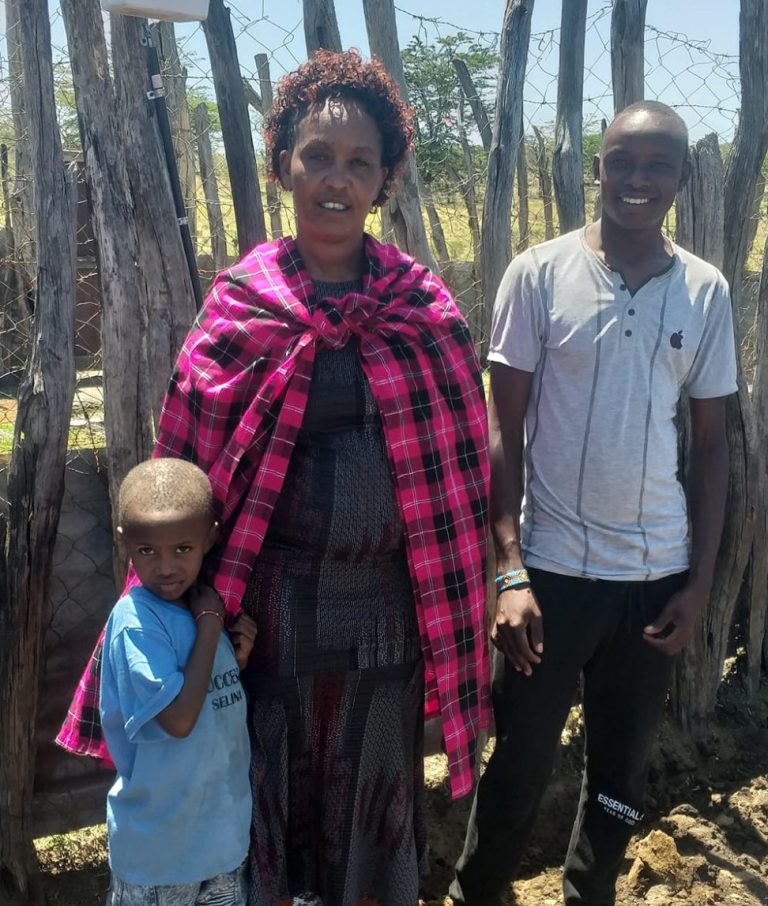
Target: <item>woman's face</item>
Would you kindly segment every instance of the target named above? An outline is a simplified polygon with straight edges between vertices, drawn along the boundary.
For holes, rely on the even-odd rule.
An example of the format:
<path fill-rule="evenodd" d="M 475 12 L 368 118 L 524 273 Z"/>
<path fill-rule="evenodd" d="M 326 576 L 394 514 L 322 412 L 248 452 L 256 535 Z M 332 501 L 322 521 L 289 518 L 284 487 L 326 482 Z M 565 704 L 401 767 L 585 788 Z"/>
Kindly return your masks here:
<path fill-rule="evenodd" d="M 283 150 L 280 155 L 280 176 L 283 186 L 292 192 L 296 219 L 297 233 L 304 241 L 317 239 L 322 242 L 357 243 L 361 239 L 366 218 L 378 196 L 387 174 L 387 169 L 382 166 L 382 138 L 376 123 L 356 102 L 344 99 L 328 99 L 323 107 L 311 109 L 298 125 L 295 144 L 291 151 Z"/>

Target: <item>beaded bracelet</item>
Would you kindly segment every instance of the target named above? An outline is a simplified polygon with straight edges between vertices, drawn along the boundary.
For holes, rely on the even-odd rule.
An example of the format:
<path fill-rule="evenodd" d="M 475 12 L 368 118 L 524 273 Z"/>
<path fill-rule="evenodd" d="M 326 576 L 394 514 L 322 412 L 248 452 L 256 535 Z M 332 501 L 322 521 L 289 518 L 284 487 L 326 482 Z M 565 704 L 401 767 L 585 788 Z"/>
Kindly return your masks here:
<path fill-rule="evenodd" d="M 204 615 L 208 614 L 216 616 L 223 626 L 224 623 L 224 619 L 222 615 L 216 611 L 212 610 L 201 610 L 195 617 L 196 622 Z"/>
<path fill-rule="evenodd" d="M 497 594 L 512 588 L 530 587 L 530 578 L 526 568 L 522 568 L 509 571 L 498 575 L 495 579 Z"/>

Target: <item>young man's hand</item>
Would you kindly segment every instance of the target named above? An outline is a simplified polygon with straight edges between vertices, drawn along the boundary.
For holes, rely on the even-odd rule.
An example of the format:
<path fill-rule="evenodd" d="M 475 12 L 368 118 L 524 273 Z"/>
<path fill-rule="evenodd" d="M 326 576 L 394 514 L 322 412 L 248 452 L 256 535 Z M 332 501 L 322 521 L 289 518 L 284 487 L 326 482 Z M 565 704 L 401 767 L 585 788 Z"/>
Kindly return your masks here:
<path fill-rule="evenodd" d="M 657 650 L 670 656 L 679 653 L 692 639 L 696 625 L 708 599 L 709 590 L 689 584 L 671 597 L 655 621 L 643 630 L 644 640 Z"/>
<path fill-rule="evenodd" d="M 241 612 L 228 631 L 235 651 L 236 660 L 241 671 L 245 668 L 254 645 L 257 632 L 257 625 L 251 617 Z"/>
<path fill-rule="evenodd" d="M 542 616 L 536 597 L 531 589 L 513 589 L 505 590 L 497 599 L 496 614 L 491 633 L 492 642 L 513 665 L 516 669 L 529 677 L 532 673 L 533 666 L 541 662 L 540 656 L 543 652 L 543 633 Z"/>

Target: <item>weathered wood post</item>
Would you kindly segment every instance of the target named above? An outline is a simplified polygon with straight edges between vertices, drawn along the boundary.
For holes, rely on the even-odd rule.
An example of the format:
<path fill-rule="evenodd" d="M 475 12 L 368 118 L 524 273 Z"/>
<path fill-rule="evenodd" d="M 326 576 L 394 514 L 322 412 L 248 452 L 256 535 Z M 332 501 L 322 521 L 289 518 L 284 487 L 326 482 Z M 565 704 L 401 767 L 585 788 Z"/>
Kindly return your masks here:
<path fill-rule="evenodd" d="M 742 594 L 758 617 L 766 587 L 759 573 L 763 565 L 756 562 L 747 574 L 747 587 L 743 587 L 750 554 L 754 557 L 755 525 L 761 518 L 759 508 L 765 505 L 756 493 L 764 438 L 758 443 L 753 408 L 746 382 L 739 366 L 739 392 L 727 400 L 727 430 L 730 454 L 729 492 L 724 532 L 715 571 L 715 581 L 708 610 L 690 649 L 683 655 L 681 669 L 688 667 L 692 680 L 681 689 L 676 701 L 676 711 L 685 726 L 702 724 L 714 709 L 736 603 Z M 731 286 L 734 308 L 738 311 L 749 226 L 747 220 L 760 167 L 768 146 L 768 101 L 763 87 L 768 77 L 768 11 L 763 0 L 742 0 L 740 20 L 740 69 L 742 90 L 739 123 L 726 167 L 724 191 L 724 240 L 723 271 Z M 758 654 L 750 638 L 752 670 Z M 756 625 L 752 624 L 749 632 L 760 633 Z M 757 395 L 754 404 L 763 405 Z"/>
<path fill-rule="evenodd" d="M 768 147 L 768 98 L 765 87 L 768 82 L 768 8 L 763 0 L 742 0 L 740 10 L 740 53 L 741 105 L 738 125 L 727 164 L 725 179 L 725 232 L 724 273 L 731 286 L 735 312 L 741 311 L 744 271 L 751 238 L 750 216 L 761 169 Z M 735 599 L 739 592 L 744 564 L 749 553 L 753 516 L 759 526 L 766 521 L 766 467 L 765 434 L 755 433 L 751 403 L 760 414 L 766 404 L 764 376 L 761 370 L 761 382 L 754 387 L 751 402 L 745 381 L 741 380 L 738 398 L 729 400 L 729 433 L 731 437 L 731 467 L 733 472 L 726 527 L 725 563 L 730 580 L 727 590 L 727 600 Z M 755 692 L 759 678 L 762 637 L 764 633 L 766 585 L 764 565 L 766 555 L 765 534 L 758 531 L 754 537 L 748 592 L 750 606 L 747 654 L 749 682 Z M 719 653 L 724 651 L 724 640 L 720 639 Z M 765 330 L 764 324 L 757 324 L 758 333 Z"/>
<path fill-rule="evenodd" d="M 523 122 L 521 123 L 520 144 L 518 152 L 516 172 L 517 180 L 518 210 L 518 239 L 517 252 L 528 249 L 530 236 L 529 200 L 527 148 Z"/>
<path fill-rule="evenodd" d="M 677 197 L 675 239 L 678 244 L 718 267 L 722 267 L 724 240 L 724 169 L 717 136 L 711 133 L 690 148 L 691 177 Z M 730 619 L 719 610 L 719 601 L 713 596 L 703 620 L 701 630 L 697 632 L 689 648 L 679 659 L 674 673 L 670 695 L 673 713 L 682 726 L 690 727 L 697 723 L 707 707 L 705 703 L 707 694 L 700 673 L 706 661 L 707 642 L 710 622 L 718 625 L 725 620 L 730 625 Z M 677 420 L 679 436 L 680 466 L 681 481 L 686 482 L 690 422 L 688 398 L 683 397 L 678 408 Z"/>
<path fill-rule="evenodd" d="M 602 215 L 602 199 L 599 184 L 599 180 L 596 180 L 597 184 L 594 202 L 593 221 L 597 221 Z M 604 117 L 601 121 L 601 136 L 604 136 L 607 126 L 607 121 Z"/>
<path fill-rule="evenodd" d="M 34 205 L 34 186 L 32 172 L 32 154 L 24 92 L 19 26 L 19 5 L 22 0 L 6 0 L 6 49 L 8 60 L 9 89 L 14 138 L 14 177 L 10 201 L 13 236 L 14 282 L 12 289 L 14 300 L 12 315 L 16 323 L 17 336 L 22 346 L 20 360 L 15 363 L 17 368 L 26 353 L 24 347 L 29 340 L 31 329 L 31 310 L 27 302 L 27 294 L 31 288 L 36 267 Z"/>
<path fill-rule="evenodd" d="M 533 0 L 506 0 L 500 47 L 499 87 L 497 96 L 496 111 L 488 162 L 488 173 L 482 224 L 482 271 L 484 303 L 489 318 L 499 284 L 512 255 L 510 215 L 514 177 L 519 149 L 523 104 L 523 87 L 530 40 L 531 21 L 534 5 Z"/>
<path fill-rule="evenodd" d="M 762 668 L 768 671 L 768 453 L 765 448 L 768 435 L 768 240 L 764 247 L 755 321 L 755 340 L 756 366 L 752 391 L 755 425 L 756 449 L 755 512 L 755 528 L 750 565 L 751 575 L 747 633 L 747 684 L 750 695 L 755 695 L 759 689 Z"/>
<path fill-rule="evenodd" d="M 308 57 L 321 48 L 338 52 L 342 50 L 340 34 L 333 0 L 303 0 L 303 17 L 305 37 Z"/>
<path fill-rule="evenodd" d="M 224 6 L 223 0 L 211 0 L 208 17 L 203 25 L 211 63 L 215 91 L 219 110 L 238 235 L 238 246 L 241 255 L 266 238 L 264 215 L 250 123 L 229 9 Z"/>
<path fill-rule="evenodd" d="M 473 114 L 481 139 L 483 147 L 486 152 L 490 152 L 492 137 L 492 128 L 484 105 L 479 95 L 471 75 L 464 60 L 459 57 L 454 57 L 451 61 L 457 74 L 461 88 Z"/>
<path fill-rule="evenodd" d="M 479 281 L 481 276 L 481 263 L 480 259 L 481 239 L 481 229 L 478 208 L 477 194 L 475 190 L 475 180 L 474 163 L 471 149 L 463 120 L 460 115 L 459 128 L 459 135 L 464 159 L 465 177 L 461 187 L 466 206 L 471 237 L 472 241 L 473 267 L 475 281 Z M 454 176 L 459 177 L 458 172 Z"/>
<path fill-rule="evenodd" d="M 102 296 L 102 357 L 108 472 L 111 479 L 111 497 L 115 513 L 119 483 L 130 468 L 151 453 L 153 433 L 147 361 L 141 354 L 141 340 L 149 320 L 148 288 L 135 274 L 139 251 L 133 209 L 133 197 L 125 163 L 125 151 L 115 115 L 115 103 L 98 0 L 61 0 L 61 10 L 67 35 L 86 171 L 91 198 L 94 230 L 99 249 L 99 265 Z"/>
<path fill-rule="evenodd" d="M 437 253 L 439 265 L 442 271 L 449 264 L 450 258 L 444 231 L 442 225 L 431 191 L 425 188 L 422 181 L 420 179 L 420 191 L 425 211 L 426 211 L 433 243 Z"/>
<path fill-rule="evenodd" d="M 273 90 L 268 55 L 263 53 L 258 53 L 254 56 L 260 83 L 262 106 L 262 117 L 268 116 L 273 106 Z M 276 239 L 283 235 L 283 229 L 281 217 L 279 191 L 273 180 L 266 180 L 266 191 L 267 207 L 270 220 L 270 229 L 272 238 Z"/>
<path fill-rule="evenodd" d="M 584 60 L 586 28 L 587 0 L 563 0 L 562 9 L 555 139 L 552 167 L 553 180 L 561 233 L 567 232 L 585 224 L 585 213 L 582 131 L 583 107 Z"/>
<path fill-rule="evenodd" d="M 675 239 L 678 244 L 722 270 L 724 251 L 724 169 L 717 134 L 706 135 L 690 148 L 691 175 L 689 180 L 678 195 L 676 211 L 676 230 Z"/>
<path fill-rule="evenodd" d="M 390 226 L 400 247 L 436 273 L 439 269 L 429 246 L 422 216 L 415 159 L 412 154 L 401 177 L 395 193 L 382 208 L 382 218 L 385 234 Z M 402 96 L 407 101 L 408 95 L 398 41 L 394 4 L 393 0 L 362 0 L 371 55 L 379 58 L 389 73 L 399 85 Z"/>
<path fill-rule="evenodd" d="M 143 40 L 144 20 L 129 16 L 113 15 L 111 21 L 111 39 L 116 119 L 121 133 L 122 149 L 131 189 L 138 250 L 135 278 L 145 283 L 148 302 L 148 323 L 138 326 L 146 338 L 149 381 L 148 403 L 155 421 L 159 412 L 175 357 L 195 315 L 195 299 L 170 185 L 166 161 L 154 114 L 146 98 L 149 82 Z M 94 8 L 93 0 L 84 1 L 82 6 Z M 123 475 L 116 475 L 114 481 L 122 480 Z"/>
<path fill-rule="evenodd" d="M 92 113 L 84 127 L 84 141 L 88 149 L 86 171 L 94 196 L 94 222 L 101 247 L 103 300 L 103 363 L 109 488 L 114 518 L 116 514 L 117 490 L 127 470 L 151 453 L 154 421 L 158 415 L 175 356 L 194 317 L 195 301 L 159 135 L 147 101 L 148 73 L 142 45 L 144 21 L 130 16 L 112 16 L 111 27 L 114 92 L 109 89 L 105 49 L 97 49 L 99 39 L 89 26 L 102 20 L 97 0 L 79 0 L 70 6 L 70 31 L 76 49 L 71 55 L 80 65 L 74 68 L 78 83 L 77 104 L 87 104 Z M 126 563 L 115 545 L 114 558 L 116 577 L 122 575 Z M 110 124 L 98 105 L 113 108 L 114 118 Z M 130 190 L 127 195 L 121 169 L 126 169 Z M 105 148 L 94 148 L 100 137 L 107 143 Z M 87 34 L 93 34 L 93 47 L 83 40 Z"/>
<path fill-rule="evenodd" d="M 0 739 L 0 902 L 7 906 L 43 903 L 31 833 L 36 727 L 51 564 L 64 486 L 64 471 L 74 385 L 74 324 L 76 251 L 73 184 L 65 171 L 55 107 L 50 25 L 47 0 L 24 0 L 19 11 L 19 33 L 22 52 L 25 100 L 35 178 L 35 215 L 38 257 L 36 306 L 33 333 L 25 374 L 20 387 L 8 486 L 9 512 L 0 529 Z"/>
<path fill-rule="evenodd" d="M 538 180 L 543 204 L 543 211 L 545 223 L 545 240 L 554 238 L 552 183 L 549 167 L 549 163 L 546 142 L 542 133 L 537 127 L 533 125 L 533 129 L 536 139 L 536 156 Z"/>
<path fill-rule="evenodd" d="M 611 21 L 611 64 L 614 106 L 614 112 L 618 112 L 628 105 L 644 98 L 644 40 L 647 0 L 614 0 Z"/>
<path fill-rule="evenodd" d="M 210 136 L 210 120 L 206 103 L 201 103 L 196 107 L 194 115 L 200 174 L 204 192 L 211 240 L 211 252 L 214 269 L 219 271 L 227 264 L 227 245 L 215 171 Z"/>
<path fill-rule="evenodd" d="M 163 71 L 167 104 L 175 153 L 177 158 L 180 181 L 190 233 L 194 239 L 197 235 L 196 222 L 197 199 L 195 157 L 192 126 L 187 97 L 187 68 L 182 65 L 175 36 L 175 28 L 171 21 L 161 21 L 152 26 L 155 42 L 164 64 Z"/>

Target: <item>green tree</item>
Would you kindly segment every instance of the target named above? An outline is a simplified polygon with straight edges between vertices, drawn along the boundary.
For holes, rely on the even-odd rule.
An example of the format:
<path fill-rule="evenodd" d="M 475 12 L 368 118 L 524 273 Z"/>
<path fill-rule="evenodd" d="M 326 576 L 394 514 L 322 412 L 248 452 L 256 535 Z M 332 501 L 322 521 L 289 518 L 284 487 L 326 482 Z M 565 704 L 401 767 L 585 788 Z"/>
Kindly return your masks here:
<path fill-rule="evenodd" d="M 473 161 L 477 169 L 483 168 L 484 158 L 475 121 L 460 86 L 452 61 L 455 56 L 463 59 L 473 79 L 477 91 L 490 117 L 495 107 L 495 88 L 498 59 L 496 48 L 482 44 L 459 31 L 455 35 L 437 38 L 434 43 L 426 42 L 416 35 L 402 51 L 403 64 L 411 104 L 415 112 L 417 128 L 416 156 L 420 174 L 425 183 L 450 190 L 456 185 L 449 172 L 465 172 L 465 159 L 462 144 L 462 132 L 471 145 Z"/>

